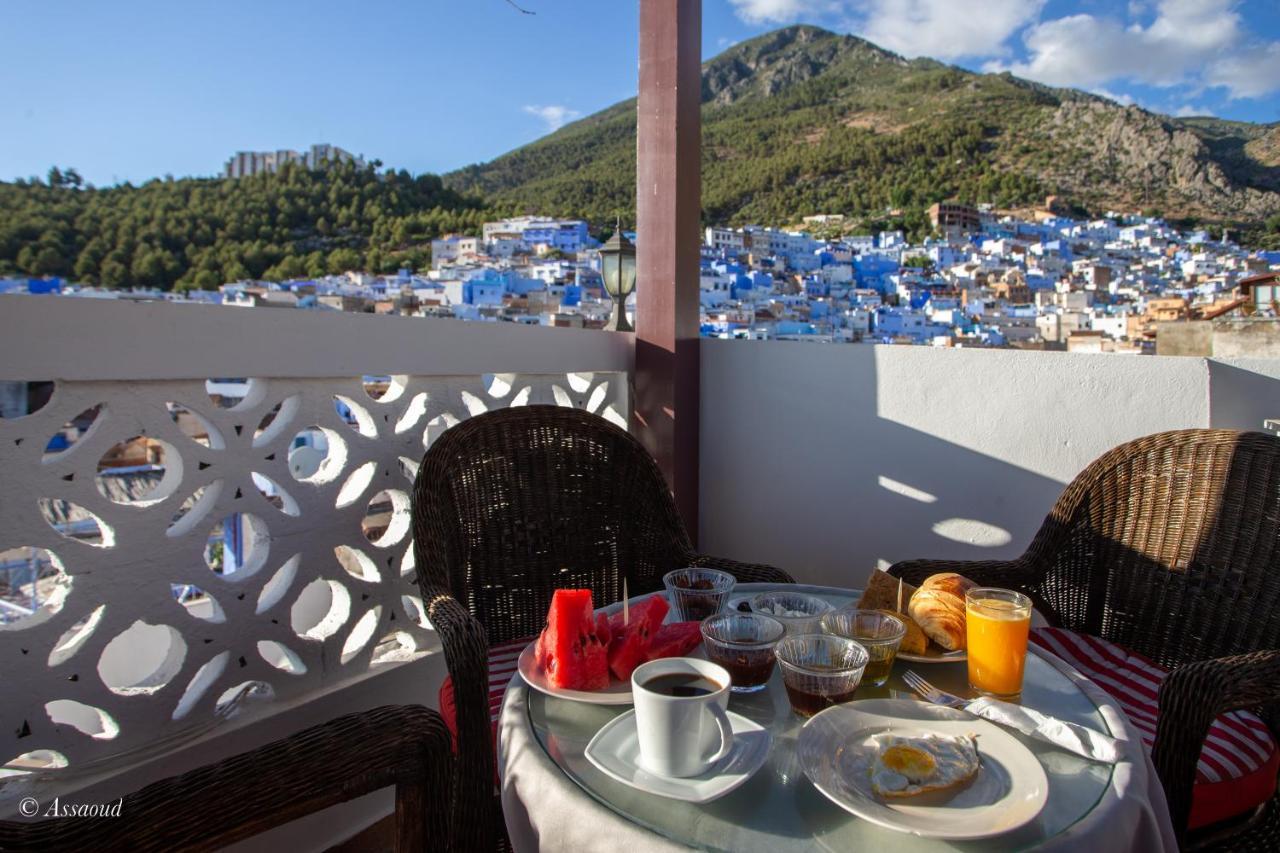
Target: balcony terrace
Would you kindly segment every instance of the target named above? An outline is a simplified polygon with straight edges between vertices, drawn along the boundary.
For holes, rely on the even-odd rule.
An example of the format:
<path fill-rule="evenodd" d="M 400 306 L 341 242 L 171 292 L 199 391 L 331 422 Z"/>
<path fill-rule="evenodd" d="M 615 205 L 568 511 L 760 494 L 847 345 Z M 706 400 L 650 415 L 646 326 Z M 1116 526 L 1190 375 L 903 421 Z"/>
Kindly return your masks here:
<path fill-rule="evenodd" d="M 433 704 L 444 666 L 414 583 L 406 497 L 424 447 L 449 426 L 481 411 L 541 402 L 583 408 L 623 421 L 630 413 L 634 371 L 630 336 L 607 332 L 304 312 L 236 312 L 213 307 L 9 297 L 0 381 L 57 379 L 49 403 L 27 417 L 0 421 L 0 545 L 41 549 L 56 557 L 60 587 L 35 614 L 3 624 L 0 679 L 23 687 L 3 705 L 5 756 L 66 768 L 40 777 L 32 791 L 112 795 L 353 710 L 393 701 Z M 1183 427 L 1259 428 L 1280 399 L 1280 366 L 1262 361 L 707 341 L 700 351 L 699 540 L 705 551 L 784 566 L 802 583 L 856 585 L 872 567 L 911 557 L 1009 557 L 1022 551 L 1065 482 L 1104 450 L 1141 435 Z M 98 461 L 118 444 L 141 434 L 164 448 L 158 484 L 136 500 L 99 490 Z M 276 831 L 321 849 L 390 809 L 389 793 Z M 205 559 L 210 532 L 226 519 L 239 520 L 249 542 L 235 571 L 214 570 Z M 296 437 L 311 428 L 330 436 L 327 458 L 309 477 L 289 464 Z M 249 393 L 228 409 L 209 398 L 209 377 L 247 377 Z M 67 449 L 47 454 L 48 440 L 81 412 L 97 409 L 92 425 Z M 42 510 L 61 501 L 97 535 L 75 535 Z M 367 531 L 368 506 L 382 492 L 392 515 Z M 376 400 L 361 380 L 367 373 L 393 377 Z M 202 427 L 193 431 L 172 414 L 176 402 Z M 184 607 L 172 588 L 194 588 Z M 224 707 L 248 685 L 233 714 Z"/>
<path fill-rule="evenodd" d="M 656 456 L 702 551 L 782 567 L 802 583 L 857 587 L 872 569 L 908 558 L 1002 558 L 1021 554 L 1066 483 L 1104 451 L 1141 435 L 1188 427 L 1256 428 L 1280 414 L 1280 366 L 1273 360 L 1146 357 L 909 347 L 697 340 L 698 168 L 698 3 L 646 0 L 641 4 L 639 274 L 637 334 L 300 311 L 235 311 L 209 306 L 6 297 L 0 328 L 0 382 L 53 382 L 52 397 L 29 416 L 0 419 L 0 549 L 37 548 L 54 560 L 36 609 L 0 623 L 0 759 L 18 770 L 0 792 L 0 814 L 9 817 L 21 795 L 103 801 L 347 713 L 388 703 L 435 705 L 446 664 L 413 575 L 409 493 L 423 451 L 449 427 L 481 412 L 535 403 L 587 409 L 632 429 Z M 238 849 L 322 850 L 347 839 L 393 810 L 386 790 L 264 833 Z M 123 491 L 105 485 L 99 461 L 140 436 L 157 449 L 145 490 Z M 75 440 L 49 451 L 59 432 Z"/>

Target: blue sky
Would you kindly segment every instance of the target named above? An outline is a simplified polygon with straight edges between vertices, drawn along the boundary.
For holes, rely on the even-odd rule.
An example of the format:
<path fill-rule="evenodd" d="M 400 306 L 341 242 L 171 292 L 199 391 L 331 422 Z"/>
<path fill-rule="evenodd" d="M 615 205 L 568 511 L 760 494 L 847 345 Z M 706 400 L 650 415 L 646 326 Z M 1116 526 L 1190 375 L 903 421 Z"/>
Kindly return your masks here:
<path fill-rule="evenodd" d="M 72 166 L 98 185 L 163 175 L 214 175 L 232 152 L 332 143 L 412 172 L 444 171 L 491 158 L 538 137 L 560 123 L 599 110 L 636 92 L 636 0 L 514 0 L 532 15 L 522 14 L 505 0 L 308 0 L 187 0 L 181 3 L 146 0 L 6 0 L 0 7 L 6 49 L 0 79 L 0 179 L 44 174 L 50 165 Z M 708 58 L 738 41 L 799 20 L 857 34 L 903 54 L 932 56 L 976 70 L 1004 70 L 1057 85 L 1072 85 L 1167 113 L 1208 114 L 1249 121 L 1280 122 L 1280 3 L 1275 0 L 704 0 L 704 53 Z"/>

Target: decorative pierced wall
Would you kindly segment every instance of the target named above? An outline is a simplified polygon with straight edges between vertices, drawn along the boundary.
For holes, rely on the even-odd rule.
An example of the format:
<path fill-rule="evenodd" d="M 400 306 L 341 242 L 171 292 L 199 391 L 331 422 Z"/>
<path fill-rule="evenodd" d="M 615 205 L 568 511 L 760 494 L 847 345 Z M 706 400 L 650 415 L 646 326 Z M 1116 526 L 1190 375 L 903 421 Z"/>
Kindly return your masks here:
<path fill-rule="evenodd" d="M 248 682 L 276 701 L 296 697 L 356 678 L 371 668 L 411 659 L 435 644 L 414 583 L 409 520 L 411 485 L 425 447 L 451 425 L 487 409 L 542 403 L 588 408 L 624 426 L 628 404 L 626 376 L 620 373 L 406 378 L 369 386 L 361 379 L 265 379 L 239 383 L 189 381 L 59 382 L 49 403 L 29 416 L 0 422 L 0 553 L 23 547 L 41 550 L 59 573 L 40 581 L 42 606 L 32 615 L 0 624 L 0 764 L 25 756 L 72 767 L 143 748 L 166 733 L 207 725 L 218 706 Z M 50 439 L 69 423 L 90 424 L 68 448 L 49 453 Z"/>

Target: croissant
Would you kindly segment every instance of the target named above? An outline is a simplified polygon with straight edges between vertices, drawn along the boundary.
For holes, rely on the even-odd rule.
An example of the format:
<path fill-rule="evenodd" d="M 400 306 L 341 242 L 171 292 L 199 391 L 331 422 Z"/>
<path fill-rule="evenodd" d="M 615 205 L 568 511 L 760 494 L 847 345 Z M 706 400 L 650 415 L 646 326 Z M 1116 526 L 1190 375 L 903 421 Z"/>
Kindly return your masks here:
<path fill-rule="evenodd" d="M 961 575 L 953 572 L 947 572 L 930 575 L 921 585 L 920 589 L 932 590 L 946 592 L 956 596 L 961 599 L 962 606 L 966 591 L 976 588 L 977 584 Z"/>
<path fill-rule="evenodd" d="M 966 609 L 964 593 L 977 585 L 957 573 L 941 573 L 927 578 L 911 599 L 908 612 L 929 638 L 948 651 L 966 648 Z"/>

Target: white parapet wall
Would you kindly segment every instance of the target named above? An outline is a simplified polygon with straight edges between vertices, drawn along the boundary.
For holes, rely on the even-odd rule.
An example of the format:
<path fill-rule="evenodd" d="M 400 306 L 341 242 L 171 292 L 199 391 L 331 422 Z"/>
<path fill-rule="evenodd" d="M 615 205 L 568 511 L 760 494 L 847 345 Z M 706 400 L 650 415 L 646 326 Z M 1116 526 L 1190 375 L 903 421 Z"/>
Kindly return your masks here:
<path fill-rule="evenodd" d="M 872 569 L 903 559 L 926 557 L 968 559 L 1013 557 L 1023 551 L 1065 485 L 1088 463 L 1116 444 L 1161 430 L 1214 426 L 1261 430 L 1265 412 L 1280 412 L 1280 365 L 1276 362 L 887 346 L 705 341 L 702 348 L 700 549 L 725 556 L 780 565 L 805 582 L 858 586 Z"/>
<path fill-rule="evenodd" d="M 448 427 L 485 410 L 540 403 L 586 408 L 625 426 L 629 408 L 630 340 L 616 333 L 333 313 L 0 296 L 0 382 L 53 382 L 52 396 L 36 412 L 0 420 L 0 552 L 38 553 L 47 562 L 32 614 L 0 622 L 0 762 L 65 768 L 0 779 L 0 815 L 12 812 L 18 793 L 91 789 L 112 798 L 159 777 L 237 752 L 345 712 L 384 702 L 433 702 L 444 668 L 415 583 L 409 494 L 423 450 Z M 322 849 L 345 834 L 332 821 L 308 848 Z M 219 710 L 246 685 L 253 688 L 229 720 Z M 123 468 L 106 462 L 145 450 L 145 465 Z"/>

